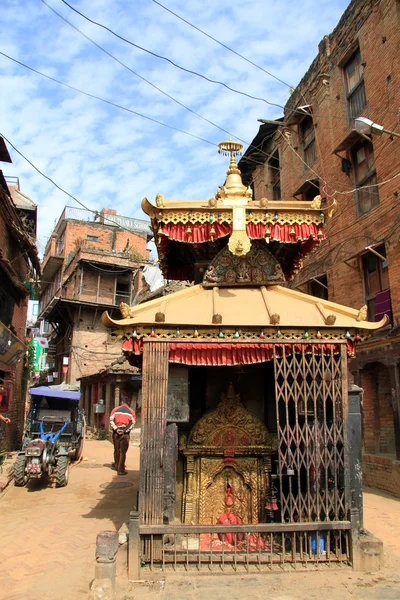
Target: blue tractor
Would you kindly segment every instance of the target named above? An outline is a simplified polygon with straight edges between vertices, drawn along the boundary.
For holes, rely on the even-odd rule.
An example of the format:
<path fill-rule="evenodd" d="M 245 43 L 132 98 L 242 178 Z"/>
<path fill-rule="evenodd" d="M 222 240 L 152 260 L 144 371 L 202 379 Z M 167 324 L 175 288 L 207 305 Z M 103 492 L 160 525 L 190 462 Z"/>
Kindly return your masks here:
<path fill-rule="evenodd" d="M 85 435 L 85 420 L 83 411 L 79 406 L 80 392 L 63 385 L 57 386 L 45 386 L 30 388 L 31 404 L 27 419 L 23 448 L 18 454 L 14 469 L 14 482 L 16 486 L 25 486 L 29 479 L 54 476 L 57 487 L 67 486 L 68 481 L 70 462 L 79 459 L 82 453 Z"/>

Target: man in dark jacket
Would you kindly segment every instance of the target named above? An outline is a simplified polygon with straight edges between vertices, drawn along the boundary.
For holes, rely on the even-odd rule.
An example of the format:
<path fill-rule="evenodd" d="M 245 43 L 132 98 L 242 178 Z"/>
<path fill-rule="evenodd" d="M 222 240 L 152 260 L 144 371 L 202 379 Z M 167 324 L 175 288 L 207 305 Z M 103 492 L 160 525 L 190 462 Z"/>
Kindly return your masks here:
<path fill-rule="evenodd" d="M 129 400 L 125 399 L 119 406 L 113 409 L 110 415 L 110 423 L 113 431 L 114 457 L 113 469 L 117 470 L 119 476 L 127 474 L 125 467 L 126 454 L 129 446 L 130 432 L 136 421 L 136 417 L 135 412 L 131 409 Z"/>

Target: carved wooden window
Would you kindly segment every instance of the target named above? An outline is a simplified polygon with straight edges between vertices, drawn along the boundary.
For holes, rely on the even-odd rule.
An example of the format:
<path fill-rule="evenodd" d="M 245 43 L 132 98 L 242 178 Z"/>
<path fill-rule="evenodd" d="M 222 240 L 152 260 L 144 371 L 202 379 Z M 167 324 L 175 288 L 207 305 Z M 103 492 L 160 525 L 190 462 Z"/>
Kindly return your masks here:
<path fill-rule="evenodd" d="M 355 147 L 352 151 L 352 162 L 354 170 L 354 182 L 357 189 L 356 194 L 356 207 L 357 217 L 367 213 L 379 204 L 379 190 L 377 185 L 377 179 L 373 146 L 372 142 L 363 142 Z"/>
<path fill-rule="evenodd" d="M 362 262 L 364 278 L 365 292 L 365 297 L 368 308 L 368 320 L 375 321 L 381 320 L 384 314 L 387 314 L 390 320 L 392 320 L 390 291 L 389 284 L 388 263 L 377 255 L 370 251 L 362 256 Z M 386 256 L 385 246 L 381 245 L 375 249 L 377 253 L 384 257 Z"/>
<path fill-rule="evenodd" d="M 351 120 L 359 116 L 367 104 L 365 90 L 363 72 L 363 66 L 361 60 L 360 50 L 358 48 L 348 62 L 343 66 L 347 101 L 348 117 Z"/>
<path fill-rule="evenodd" d="M 276 150 L 269 159 L 268 163 L 269 177 L 269 181 L 272 191 L 272 200 L 281 200 L 281 188 L 280 171 L 279 152 L 280 151 Z"/>
<path fill-rule="evenodd" d="M 300 123 L 300 134 L 303 152 L 303 159 L 307 166 L 312 166 L 316 159 L 317 158 L 316 149 L 315 131 L 313 122 L 312 117 L 307 117 Z"/>

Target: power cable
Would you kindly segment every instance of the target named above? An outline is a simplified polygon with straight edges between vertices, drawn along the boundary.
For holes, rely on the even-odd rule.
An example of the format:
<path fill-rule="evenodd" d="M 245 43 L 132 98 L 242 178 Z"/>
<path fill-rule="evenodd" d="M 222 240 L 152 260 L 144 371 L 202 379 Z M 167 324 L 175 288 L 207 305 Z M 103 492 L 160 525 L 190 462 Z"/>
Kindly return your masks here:
<path fill-rule="evenodd" d="M 178 132 L 218 148 L 218 144 L 196 135 L 181 129 L 162 122 L 158 120 L 113 102 L 75 87 L 50 76 L 16 59 L 1 51 L 0 54 L 11 61 L 55 83 L 91 98 L 100 101 L 116 108 L 153 122 L 164 127 Z M 265 164 L 249 157 L 248 159 L 259 165 Z M 249 148 L 257 149 L 260 147 L 249 144 Z M 261 150 L 259 150 L 269 158 L 270 155 Z M 273 134 L 269 135 L 264 141 L 271 138 Z M 249 142 L 243 142 L 247 144 Z"/>
<path fill-rule="evenodd" d="M 63 3 L 76 13 L 89 22 L 107 31 L 119 39 L 136 48 L 157 58 L 165 61 L 177 68 L 183 71 L 201 78 L 208 82 L 222 86 L 230 91 L 257 101 L 263 102 L 269 105 L 284 109 L 284 107 L 276 103 L 270 102 L 263 98 L 254 96 L 245 92 L 235 89 L 220 81 L 209 78 L 202 74 L 182 66 L 167 57 L 158 54 L 141 46 L 122 36 L 107 26 L 90 18 L 72 6 L 65 0 L 61 0 Z"/>
<path fill-rule="evenodd" d="M 69 197 L 76 202 L 86 210 L 92 213 L 96 216 L 100 216 L 99 212 L 89 208 L 85 205 L 78 199 L 60 186 L 56 183 L 53 179 L 46 175 L 37 167 L 19 150 L 9 141 L 7 137 L 0 133 L 0 137 L 1 137 L 27 162 L 32 166 L 32 168 L 51 183 L 58 189 Z M 108 221 L 118 228 L 126 231 L 130 233 L 136 234 L 137 231 L 129 229 L 123 226 L 108 218 L 104 215 L 100 215 L 103 219 Z"/>
<path fill-rule="evenodd" d="M 56 83 L 86 96 L 100 101 L 114 107 L 145 119 L 165 127 L 184 134 L 214 146 L 218 148 L 218 144 L 209 141 L 204 138 L 200 137 L 178 128 L 167 124 L 148 116 L 128 108 L 105 99 L 80 89 L 54 78 L 39 71 L 28 65 L 21 62 L 1 51 L 0 50 L 0 55 L 35 73 Z"/>
<path fill-rule="evenodd" d="M 164 95 L 191 113 L 230 136 L 238 140 L 249 147 L 253 147 L 248 141 L 242 139 L 209 120 L 185 105 L 139 74 L 133 70 L 128 66 L 103 48 L 69 21 L 61 15 L 46 2 L 46 0 L 39 0 L 62 20 L 70 26 L 107 55 L 130 72 L 144 81 Z M 270 153 L 261 152 L 268 157 L 272 157 Z"/>
<path fill-rule="evenodd" d="M 253 66 L 262 71 L 279 82 L 291 89 L 294 87 L 273 74 L 244 56 L 212 36 L 203 30 L 193 24 L 162 4 L 156 0 L 151 0 L 156 4 L 191 27 L 204 35 L 226 49 Z"/>
<path fill-rule="evenodd" d="M 62 20 L 66 23 L 86 39 L 96 46 L 96 47 L 134 75 L 142 80 L 175 103 L 197 117 L 230 136 L 235 138 L 244 143 L 247 143 L 231 133 L 195 111 L 178 100 L 132 69 L 97 43 L 50 6 L 45 0 L 39 0 Z"/>

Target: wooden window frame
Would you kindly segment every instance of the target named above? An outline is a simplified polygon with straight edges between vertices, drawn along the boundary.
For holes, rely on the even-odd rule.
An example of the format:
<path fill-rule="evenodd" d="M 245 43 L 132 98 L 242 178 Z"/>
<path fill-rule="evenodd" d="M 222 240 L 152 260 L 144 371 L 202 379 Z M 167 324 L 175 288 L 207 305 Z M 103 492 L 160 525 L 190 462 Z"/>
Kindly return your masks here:
<path fill-rule="evenodd" d="M 363 72 L 354 86 L 350 90 L 349 82 L 349 78 L 347 70 L 350 65 L 356 62 L 357 55 L 359 58 L 358 64 L 362 66 L 360 48 L 357 46 L 354 50 L 351 55 L 342 66 L 346 99 L 346 106 L 348 122 L 350 122 L 360 115 L 363 111 L 367 104 L 364 79 Z M 357 102 L 354 102 L 355 98 Z"/>
<path fill-rule="evenodd" d="M 303 119 L 299 125 L 302 150 L 304 165 L 305 170 L 309 168 L 316 162 L 317 158 L 316 140 L 314 124 L 313 123 L 312 116 L 310 115 Z M 304 131 L 305 123 L 310 124 L 310 127 L 308 131 Z M 310 158 L 310 153 L 311 155 L 311 161 Z"/>
<path fill-rule="evenodd" d="M 376 315 L 375 302 L 377 294 L 388 289 L 390 290 L 389 281 L 389 275 L 388 270 L 386 276 L 388 280 L 386 287 L 383 283 L 384 274 L 383 271 L 383 261 L 375 254 L 369 251 L 362 254 L 360 258 L 365 302 L 368 307 L 368 320 L 375 322 Z M 379 284 L 379 290 L 371 293 L 369 287 L 369 282 L 366 263 L 367 257 L 371 258 L 374 257 L 378 274 Z M 386 249 L 384 243 L 373 249 L 386 258 Z M 388 266 L 384 268 L 388 268 Z"/>
<path fill-rule="evenodd" d="M 369 213 L 380 204 L 379 196 L 379 190 L 378 186 L 368 189 L 364 187 L 373 184 L 377 184 L 377 174 L 375 166 L 374 150 L 372 142 L 363 141 L 352 148 L 350 153 L 353 170 L 353 176 L 354 186 L 356 189 L 355 195 L 356 201 L 356 217 L 357 219 Z M 357 173 L 359 164 L 356 159 L 357 153 L 362 147 L 367 155 L 365 161 L 368 157 L 372 157 L 373 166 L 367 170 L 366 174 L 359 179 Z M 362 206 L 369 200 L 370 204 L 370 208 L 366 209 Z"/>

